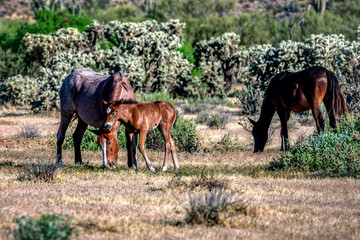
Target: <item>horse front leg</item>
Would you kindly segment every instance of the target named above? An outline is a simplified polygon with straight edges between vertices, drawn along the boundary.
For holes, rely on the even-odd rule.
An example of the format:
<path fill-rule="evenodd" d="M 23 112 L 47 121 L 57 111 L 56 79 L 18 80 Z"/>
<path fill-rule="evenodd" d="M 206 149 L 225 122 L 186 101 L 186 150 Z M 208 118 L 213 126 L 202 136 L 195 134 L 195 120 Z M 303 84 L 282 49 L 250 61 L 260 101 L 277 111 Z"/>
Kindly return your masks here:
<path fill-rule="evenodd" d="M 127 164 L 129 168 L 133 167 L 136 171 L 137 167 L 136 153 L 137 141 L 137 134 L 131 133 L 130 132 L 126 130 L 126 144 L 127 150 L 128 160 Z"/>
<path fill-rule="evenodd" d="M 281 151 L 288 151 L 290 147 L 288 135 L 288 126 L 290 115 L 290 111 L 279 111 L 278 114 L 280 118 L 281 124 Z"/>
<path fill-rule="evenodd" d="M 73 135 L 74 146 L 75 152 L 75 164 L 82 164 L 81 152 L 80 148 L 83 136 L 86 130 L 88 125 L 80 118 L 78 118 L 78 124 L 75 131 Z"/>
<path fill-rule="evenodd" d="M 148 168 L 151 172 L 155 172 L 155 169 L 153 168 L 151 163 L 148 157 L 147 156 L 144 145 L 145 143 L 147 132 L 147 130 L 140 130 L 140 134 L 139 149 L 145 160 L 146 164 Z"/>

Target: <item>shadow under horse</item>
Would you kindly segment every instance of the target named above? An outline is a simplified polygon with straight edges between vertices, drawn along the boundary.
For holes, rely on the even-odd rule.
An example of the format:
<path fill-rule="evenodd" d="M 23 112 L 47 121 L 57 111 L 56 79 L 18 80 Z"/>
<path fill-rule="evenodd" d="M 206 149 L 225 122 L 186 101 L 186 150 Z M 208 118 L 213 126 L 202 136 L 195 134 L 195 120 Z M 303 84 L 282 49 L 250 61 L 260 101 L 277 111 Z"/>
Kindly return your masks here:
<path fill-rule="evenodd" d="M 84 133 L 89 125 L 96 128 L 101 127 L 107 115 L 106 110 L 107 106 L 104 106 L 104 101 L 110 102 L 122 99 L 135 100 L 134 92 L 128 79 L 121 73 L 116 73 L 110 76 L 100 74 L 91 70 L 79 70 L 72 73 L 64 80 L 60 89 L 61 120 L 57 136 L 57 162 L 62 162 L 62 145 L 64 141 L 66 131 L 75 113 L 79 121 L 73 135 L 75 154 L 75 164 L 81 164 L 82 162 L 80 147 Z M 126 144 L 128 152 L 128 167 L 137 166 L 136 159 L 136 150 L 137 140 L 133 133 L 126 131 Z M 114 127 L 115 136 L 117 136 L 120 126 L 120 121 Z M 113 137 L 111 144 L 118 144 L 117 137 Z M 110 148 L 106 148 L 107 154 Z M 103 150 L 104 157 L 104 149 Z"/>
<path fill-rule="evenodd" d="M 329 117 L 331 127 L 336 128 L 336 120 L 335 115 L 340 116 L 349 111 L 340 89 L 338 81 L 334 73 L 320 66 L 314 66 L 299 72 L 282 72 L 274 76 L 270 81 L 269 85 L 266 89 L 259 119 L 257 122 L 249 118 L 250 121 L 253 125 L 252 135 L 253 135 L 255 144 L 254 148 L 254 152 L 263 151 L 268 138 L 268 130 L 275 111 L 277 112 L 281 122 L 281 150 L 285 151 L 289 150 L 288 133 L 288 124 L 291 112 L 303 112 L 311 109 L 316 125 L 318 132 L 324 131 L 325 123 L 320 108 L 323 101 Z"/>

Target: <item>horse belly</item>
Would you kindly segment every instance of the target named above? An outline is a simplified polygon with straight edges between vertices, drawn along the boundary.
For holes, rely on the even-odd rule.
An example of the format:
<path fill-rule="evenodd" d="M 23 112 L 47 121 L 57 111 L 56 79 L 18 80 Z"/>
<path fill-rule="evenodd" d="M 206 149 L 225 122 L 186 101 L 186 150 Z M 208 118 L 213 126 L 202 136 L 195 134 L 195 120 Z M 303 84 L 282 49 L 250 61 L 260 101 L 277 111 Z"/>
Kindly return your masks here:
<path fill-rule="evenodd" d="M 308 101 L 304 95 L 302 94 L 298 94 L 300 95 L 296 95 L 296 96 L 290 104 L 290 110 L 297 113 L 307 111 L 311 109 L 311 107 Z"/>

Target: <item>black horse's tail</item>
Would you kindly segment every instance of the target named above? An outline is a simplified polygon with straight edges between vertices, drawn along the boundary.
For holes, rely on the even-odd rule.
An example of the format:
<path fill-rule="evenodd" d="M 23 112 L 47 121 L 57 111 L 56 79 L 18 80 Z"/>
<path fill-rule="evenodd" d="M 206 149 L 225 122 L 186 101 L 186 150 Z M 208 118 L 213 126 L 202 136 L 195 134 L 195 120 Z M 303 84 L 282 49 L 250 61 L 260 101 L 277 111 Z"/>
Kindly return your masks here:
<path fill-rule="evenodd" d="M 328 99 L 330 104 L 331 112 L 335 115 L 340 116 L 344 114 L 344 113 L 348 113 L 349 111 L 342 93 L 341 92 L 337 77 L 335 75 L 333 72 L 326 70 L 326 73 L 328 81 L 328 85 L 327 89 L 326 96 Z"/>

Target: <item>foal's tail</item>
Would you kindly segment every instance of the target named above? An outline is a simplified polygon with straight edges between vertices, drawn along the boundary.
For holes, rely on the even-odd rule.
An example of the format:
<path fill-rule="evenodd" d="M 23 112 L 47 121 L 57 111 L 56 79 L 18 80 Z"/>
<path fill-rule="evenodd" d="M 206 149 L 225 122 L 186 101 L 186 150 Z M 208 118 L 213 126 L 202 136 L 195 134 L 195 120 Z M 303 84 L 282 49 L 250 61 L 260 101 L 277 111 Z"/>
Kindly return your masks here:
<path fill-rule="evenodd" d="M 335 115 L 340 116 L 345 113 L 348 113 L 349 111 L 342 93 L 341 92 L 337 77 L 335 75 L 333 72 L 326 70 L 326 73 L 328 81 L 328 85 L 326 95 L 329 100 L 331 108 L 331 110 L 334 114 Z"/>
<path fill-rule="evenodd" d="M 175 127 L 177 122 L 178 116 L 178 112 L 179 111 L 175 110 L 176 114 L 176 117 L 174 123 L 172 127 Z"/>

